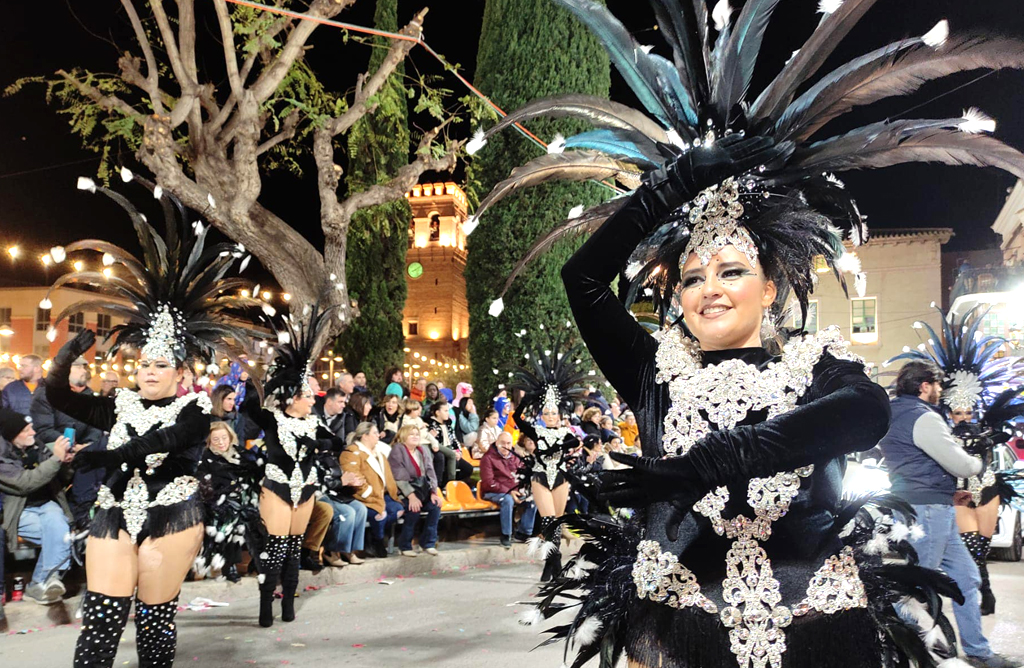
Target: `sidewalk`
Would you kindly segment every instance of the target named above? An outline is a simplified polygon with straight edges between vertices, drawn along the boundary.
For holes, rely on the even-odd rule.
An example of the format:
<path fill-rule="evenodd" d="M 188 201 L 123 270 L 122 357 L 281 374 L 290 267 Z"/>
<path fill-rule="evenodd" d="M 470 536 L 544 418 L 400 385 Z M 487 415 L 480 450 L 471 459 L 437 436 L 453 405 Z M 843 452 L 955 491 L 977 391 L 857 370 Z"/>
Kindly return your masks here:
<path fill-rule="evenodd" d="M 515 543 L 511 549 L 505 550 L 495 538 L 469 541 L 438 543 L 439 555 L 435 557 L 422 553 L 415 558 L 392 555 L 385 559 L 368 559 L 364 564 L 339 568 L 326 567 L 317 574 L 301 570 L 299 589 L 305 596 L 314 595 L 316 590 L 334 585 L 373 583 L 382 580 L 391 582 L 418 575 L 454 572 L 529 561 L 526 544 Z M 72 619 L 79 604 L 82 593 L 66 598 L 62 604 L 42 606 L 29 601 L 9 602 L 5 605 L 9 626 L 9 634 L 33 633 L 79 621 Z M 210 579 L 183 583 L 179 602 L 183 607 L 198 597 L 226 603 L 258 597 L 256 576 L 245 576 L 239 583 Z"/>

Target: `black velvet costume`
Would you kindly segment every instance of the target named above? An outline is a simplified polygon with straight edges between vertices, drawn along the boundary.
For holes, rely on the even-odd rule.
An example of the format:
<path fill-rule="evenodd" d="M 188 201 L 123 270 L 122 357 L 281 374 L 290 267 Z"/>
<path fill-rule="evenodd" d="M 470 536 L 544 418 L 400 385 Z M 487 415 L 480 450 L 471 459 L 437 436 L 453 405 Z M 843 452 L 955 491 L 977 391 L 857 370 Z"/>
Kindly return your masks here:
<path fill-rule="evenodd" d="M 513 416 L 516 425 L 520 431 L 533 440 L 536 445 L 531 468 L 531 479 L 550 491 L 567 482 L 563 468 L 563 461 L 566 454 L 579 445 L 580 441 L 572 431 L 561 427 L 553 429 L 544 427 L 537 427 L 524 418 L 521 403 Z"/>
<path fill-rule="evenodd" d="M 258 564 L 258 556 L 266 534 L 258 510 L 258 501 L 263 461 L 259 451 L 239 449 L 231 459 L 215 453 L 208 448 L 203 451 L 197 474 L 203 486 L 206 514 L 206 533 L 200 557 L 196 561 L 196 570 L 201 573 L 226 569 L 241 562 L 243 546 Z"/>
<path fill-rule="evenodd" d="M 90 535 L 101 538 L 117 538 L 120 530 L 127 531 L 135 544 L 139 544 L 148 537 L 156 538 L 181 531 L 203 522 L 204 513 L 195 473 L 209 430 L 211 405 L 206 393 L 194 394 L 151 401 L 144 399 L 132 390 L 121 388 L 114 398 L 73 393 L 68 382 L 70 367 L 55 360 L 46 380 L 47 398 L 55 408 L 99 429 L 111 432 L 106 455 L 117 460 L 118 464 L 107 467 L 107 474 L 97 499 L 95 512 L 90 527 Z M 179 409 L 169 423 L 158 422 L 139 434 L 132 422 L 132 415 L 122 415 L 123 411 L 134 412 L 138 406 L 148 413 L 176 404 Z M 125 500 L 126 490 L 140 481 L 145 491 L 145 499 L 135 502 Z"/>
<path fill-rule="evenodd" d="M 792 607 L 805 596 L 811 576 L 844 546 L 837 534 L 846 453 L 872 448 L 888 428 L 889 406 L 885 392 L 865 375 L 863 365 L 824 353 L 813 367 L 811 382 L 792 410 L 768 420 L 764 410 L 747 413 L 734 429 L 718 430 L 715 425 L 679 459 L 693 468 L 691 504 L 721 485 L 729 489 L 729 500 L 720 514 L 726 518 L 753 514 L 746 502 L 748 481 L 814 464 L 813 474 L 803 477 L 787 514 L 771 523 L 771 537 L 763 543 L 781 592 L 781 605 Z M 596 363 L 636 414 L 645 457 L 663 457 L 664 420 L 672 405 L 668 384 L 656 382 L 658 343 L 620 303 L 609 287 L 637 244 L 666 215 L 644 185 L 565 265 L 562 274 L 578 327 Z M 701 592 L 723 610 L 722 589 L 727 551 L 733 541 L 715 533 L 710 522 L 695 511 L 686 513 L 675 541 L 666 536 L 666 521 L 675 510 L 668 502 L 648 504 L 622 555 L 606 581 L 595 586 L 627 593 L 624 628 L 626 654 L 643 665 L 676 668 L 736 665 L 727 629 L 717 615 L 695 606 L 676 608 L 639 597 L 629 575 L 639 538 L 654 540 L 695 575 Z M 872 668 L 882 665 L 882 642 L 869 610 L 861 607 L 827 615 L 815 611 L 796 617 L 784 630 L 788 648 L 782 655 L 782 667 L 837 665 Z M 763 370 L 780 359 L 760 347 L 702 353 L 702 367 L 737 359 Z"/>

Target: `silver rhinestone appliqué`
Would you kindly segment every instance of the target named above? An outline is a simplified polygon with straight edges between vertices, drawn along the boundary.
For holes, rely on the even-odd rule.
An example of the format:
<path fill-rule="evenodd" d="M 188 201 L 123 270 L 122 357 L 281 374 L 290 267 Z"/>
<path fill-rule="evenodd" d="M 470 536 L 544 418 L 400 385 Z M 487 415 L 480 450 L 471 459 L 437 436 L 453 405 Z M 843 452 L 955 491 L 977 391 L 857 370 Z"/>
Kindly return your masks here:
<path fill-rule="evenodd" d="M 712 257 L 726 246 L 731 245 L 744 254 L 752 267 L 756 267 L 758 257 L 757 248 L 746 229 L 738 222 L 745 209 L 739 202 L 739 184 L 734 178 L 728 178 L 720 184 L 701 191 L 690 204 L 689 218 L 692 228 L 689 242 L 680 258 L 680 263 L 685 263 L 690 252 L 696 253 L 703 266 L 707 265 Z"/>

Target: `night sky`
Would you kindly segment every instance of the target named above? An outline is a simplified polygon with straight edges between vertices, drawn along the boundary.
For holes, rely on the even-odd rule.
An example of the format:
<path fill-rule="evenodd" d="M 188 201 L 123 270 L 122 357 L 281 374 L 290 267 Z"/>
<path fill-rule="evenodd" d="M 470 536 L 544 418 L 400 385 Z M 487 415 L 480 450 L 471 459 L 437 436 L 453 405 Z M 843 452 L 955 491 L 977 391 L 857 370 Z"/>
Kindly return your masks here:
<path fill-rule="evenodd" d="M 95 174 L 98 157 L 82 148 L 55 107 L 45 105 L 43 88 L 38 86 L 0 100 L 0 245 L 18 244 L 37 254 L 52 245 L 90 236 L 100 236 L 132 246 L 130 228 L 107 201 L 75 190 L 76 176 Z M 994 169 L 916 165 L 844 175 L 871 227 L 952 227 L 957 233 L 947 249 L 970 249 L 990 246 L 999 239 L 989 229 L 1014 179 Z M 19 78 L 79 66 L 99 71 L 114 71 L 120 50 L 138 51 L 118 0 L 60 0 L 50 3 L 7 3 L 0 29 L 0 88 Z M 969 73 L 931 83 L 913 97 L 879 103 L 826 127 L 837 132 L 887 117 L 956 117 L 966 107 L 977 106 L 998 120 L 996 136 L 1018 148 L 1024 148 L 1024 72 L 999 72 L 974 81 L 982 72 Z M 1024 37 L 1024 17 L 1019 0 L 879 0 L 821 72 L 900 37 L 923 34 L 941 18 L 948 18 L 953 32 L 983 30 Z M 400 21 L 404 23 L 420 6 L 431 6 L 425 25 L 426 42 L 472 76 L 484 0 L 400 0 Z M 754 88 L 759 91 L 814 28 L 816 0 L 783 0 L 775 13 L 755 75 Z M 312 240 L 320 239 L 313 171 L 305 180 L 277 174 L 264 181 L 264 204 L 282 214 Z M 321 27 L 314 36 L 310 62 L 330 88 L 347 89 L 367 63 L 369 47 L 357 44 L 343 46 L 337 30 Z M 608 0 L 612 8 L 644 44 L 654 44 L 659 54 L 668 55 L 645 2 Z M 0 279 L 4 285 L 42 283 L 36 256 L 13 265 L 5 252 L 0 258 Z M 199 41 L 212 48 L 200 53 L 200 70 L 205 57 L 222 69 L 213 13 L 199 0 Z M 356 6 L 337 19 L 364 25 L 372 24 L 373 0 L 359 0 Z M 412 66 L 423 72 L 440 73 L 437 63 L 424 50 L 413 50 Z M 628 90 L 614 74 L 612 98 L 633 104 Z M 465 92 L 453 77 L 444 82 L 460 96 Z M 134 158 L 125 154 L 123 163 L 135 167 Z M 468 134 L 471 128 L 465 123 L 457 131 Z M 426 128 L 428 119 L 413 119 Z M 524 5 L 545 0 L 522 0 Z"/>

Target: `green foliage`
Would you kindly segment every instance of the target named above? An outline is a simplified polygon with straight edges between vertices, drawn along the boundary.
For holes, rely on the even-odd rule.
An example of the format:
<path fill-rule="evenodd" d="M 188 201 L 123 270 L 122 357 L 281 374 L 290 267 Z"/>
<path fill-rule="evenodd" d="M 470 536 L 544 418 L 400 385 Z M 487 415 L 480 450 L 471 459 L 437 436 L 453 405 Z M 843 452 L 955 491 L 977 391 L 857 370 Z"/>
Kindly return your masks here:
<path fill-rule="evenodd" d="M 404 270 L 411 211 L 405 199 L 359 211 L 353 217 L 348 237 L 346 269 L 350 294 L 358 303 L 360 313 L 338 340 L 335 349 L 340 351 L 349 370 L 365 372 L 371 387 L 383 387 L 383 375 L 388 366 L 402 366 L 404 341 L 402 317 L 407 291 Z M 408 93 L 403 84 L 404 70 L 400 65 L 372 101 L 378 105 L 374 113 L 363 118 L 353 127 L 347 138 L 349 158 L 347 185 L 352 193 L 389 180 L 399 168 L 408 163 L 411 141 L 408 126 Z M 376 0 L 375 27 L 384 30 L 397 30 L 397 0 Z M 386 42 L 381 41 L 371 54 L 370 67 L 374 69 L 379 66 L 386 52 Z"/>
<path fill-rule="evenodd" d="M 551 334 L 574 338 L 574 327 L 566 327 L 571 317 L 559 274 L 560 268 L 578 246 L 580 241 L 564 241 L 533 263 L 519 277 L 504 298 L 505 310 L 497 319 L 488 315 L 489 304 L 495 299 L 512 268 L 538 236 L 564 219 L 572 206 L 595 204 L 608 195 L 598 184 L 557 184 L 537 187 L 511 197 L 489 210 L 469 240 L 469 255 L 465 273 L 470 314 L 470 350 L 476 394 L 481 397 L 493 397 L 499 383 L 507 382 L 507 372 L 520 365 L 529 346 L 545 348 Z M 548 0 L 487 0 L 480 39 L 475 85 L 508 112 L 536 98 L 573 92 L 607 96 L 610 85 L 610 63 L 600 46 L 576 20 Z M 474 158 L 469 172 L 471 196 L 480 197 L 514 168 L 541 154 L 541 149 L 512 130 L 496 135 Z M 529 129 L 547 142 L 557 133 L 569 136 L 586 128 L 576 121 L 531 121 Z"/>

